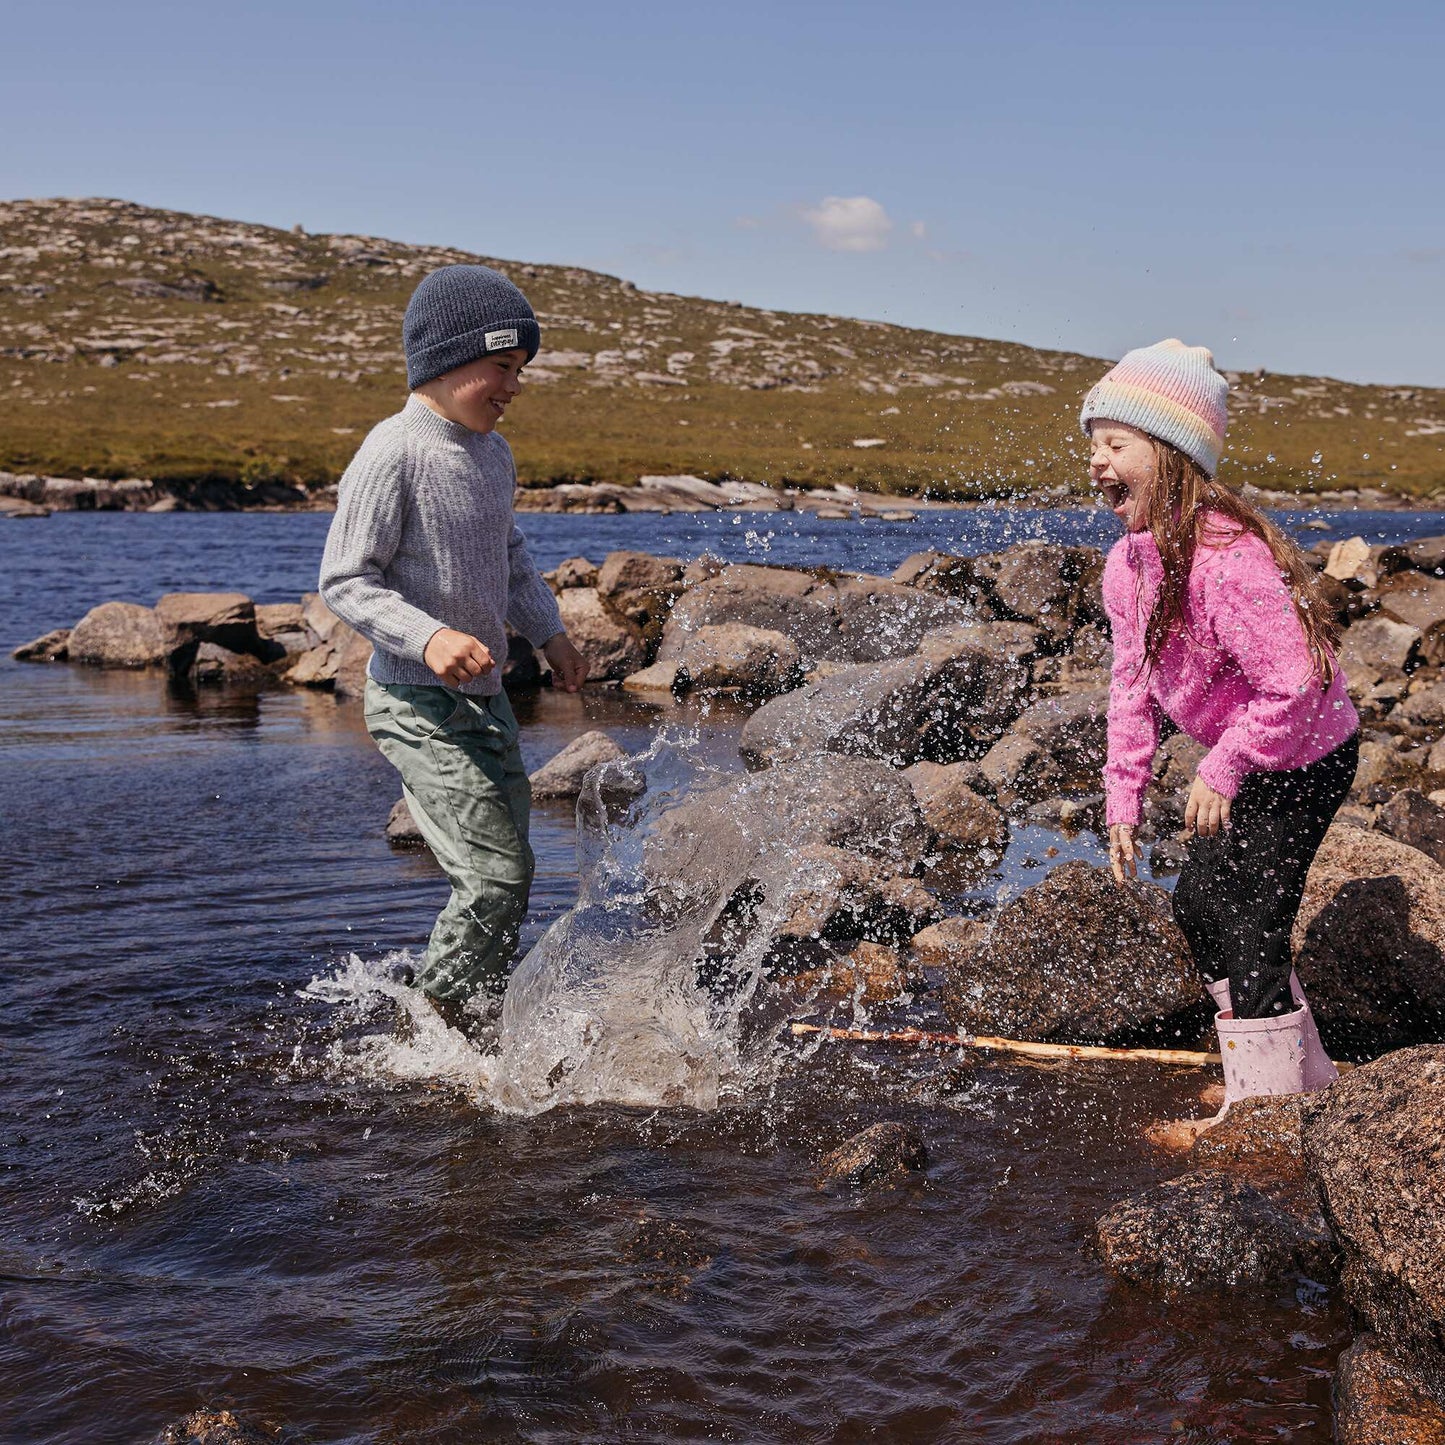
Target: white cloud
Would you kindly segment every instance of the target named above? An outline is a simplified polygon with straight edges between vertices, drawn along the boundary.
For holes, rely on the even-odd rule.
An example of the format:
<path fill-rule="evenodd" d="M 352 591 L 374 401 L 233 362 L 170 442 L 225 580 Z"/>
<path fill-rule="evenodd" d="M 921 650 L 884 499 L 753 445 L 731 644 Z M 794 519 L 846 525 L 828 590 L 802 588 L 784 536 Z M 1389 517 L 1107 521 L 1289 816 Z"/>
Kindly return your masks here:
<path fill-rule="evenodd" d="M 827 249 L 849 252 L 869 252 L 884 249 L 894 225 L 884 206 L 867 196 L 846 197 L 828 196 L 816 206 L 802 209 L 802 218 L 813 228 L 815 239 Z"/>
<path fill-rule="evenodd" d="M 909 230 L 912 236 L 916 239 L 921 241 L 926 239 L 927 235 L 926 223 L 921 220 L 916 220 L 911 223 Z"/>

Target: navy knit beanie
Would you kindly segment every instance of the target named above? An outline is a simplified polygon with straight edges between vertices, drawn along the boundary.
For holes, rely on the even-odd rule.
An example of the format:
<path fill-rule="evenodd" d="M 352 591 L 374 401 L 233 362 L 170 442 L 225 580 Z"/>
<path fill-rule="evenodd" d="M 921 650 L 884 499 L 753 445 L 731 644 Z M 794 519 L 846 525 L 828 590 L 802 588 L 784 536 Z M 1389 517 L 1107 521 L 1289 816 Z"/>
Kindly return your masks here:
<path fill-rule="evenodd" d="M 447 265 L 432 272 L 419 283 L 408 304 L 402 326 L 409 388 L 414 389 L 453 369 L 498 351 L 524 347 L 529 362 L 540 347 L 540 330 L 531 307 L 520 289 L 497 271 L 481 265 Z"/>

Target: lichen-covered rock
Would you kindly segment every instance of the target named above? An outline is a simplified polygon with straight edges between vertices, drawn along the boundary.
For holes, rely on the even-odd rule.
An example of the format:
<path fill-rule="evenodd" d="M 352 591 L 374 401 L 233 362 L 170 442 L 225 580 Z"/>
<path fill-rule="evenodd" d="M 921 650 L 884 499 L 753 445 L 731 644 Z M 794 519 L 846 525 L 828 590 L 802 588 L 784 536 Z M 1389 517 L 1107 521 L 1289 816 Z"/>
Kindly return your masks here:
<path fill-rule="evenodd" d="M 50 631 L 14 650 L 11 655 L 17 662 L 64 662 L 70 657 L 68 648 L 71 629 L 62 628 Z"/>
<path fill-rule="evenodd" d="M 1115 1206 L 1097 1222 L 1097 1240 L 1107 1269 L 1137 1284 L 1171 1290 L 1277 1282 L 1299 1274 L 1317 1278 L 1329 1272 L 1332 1249 L 1329 1233 L 1313 1230 L 1251 1184 L 1218 1171 L 1199 1170 L 1171 1179 Z"/>
<path fill-rule="evenodd" d="M 704 626 L 688 636 L 676 662 L 675 678 L 689 686 L 705 691 L 732 689 L 759 697 L 778 694 L 795 686 L 800 679 L 801 654 L 796 644 L 783 633 L 737 623 Z"/>
<path fill-rule="evenodd" d="M 967 779 L 975 775 L 970 764 L 943 764 L 923 761 L 904 770 L 924 819 L 934 831 L 940 844 L 948 848 L 1001 855 L 1008 844 L 1009 827 L 1002 811 L 970 786 Z"/>
<path fill-rule="evenodd" d="M 1167 892 L 1155 885 L 1136 880 L 1120 888 L 1106 871 L 1072 859 L 1007 904 L 995 917 L 981 946 L 948 966 L 940 1000 L 951 1022 L 962 1030 L 1032 1040 L 1085 1043 L 1122 1043 L 1168 1036 L 1200 1008 L 1204 996 L 1184 938 L 1172 919 Z"/>
<path fill-rule="evenodd" d="M 1336 1445 L 1445 1445 L 1445 1407 L 1428 1397 L 1415 1376 L 1383 1348 L 1377 1337 L 1367 1333 L 1356 1338 L 1338 1359 L 1333 1389 Z"/>
<path fill-rule="evenodd" d="M 157 666 L 178 666 L 183 654 L 188 658 L 191 647 L 150 608 L 123 602 L 105 602 L 88 612 L 71 632 L 67 647 L 70 661 L 93 666 L 136 669 Z"/>
<path fill-rule="evenodd" d="M 530 777 L 533 795 L 537 799 L 576 798 L 581 792 L 587 775 L 592 769 L 609 764 L 618 764 L 603 777 L 604 791 L 636 794 L 644 785 L 638 771 L 622 767 L 628 757 L 626 750 L 604 731 L 594 730 L 578 736 Z"/>
<path fill-rule="evenodd" d="M 1350 1305 L 1389 1352 L 1407 1366 L 1434 1400 L 1445 1405 L 1445 1211 L 1441 1205 L 1445 1163 L 1445 1046 L 1431 1045 L 1401 1050 L 1353 1070 L 1304 1104 L 1304 1150 L 1308 1170 L 1319 1187 L 1324 1209 L 1343 1253 L 1343 1287 Z"/>
<path fill-rule="evenodd" d="M 1438 864 L 1445 865 L 1445 810 L 1416 789 L 1408 788 L 1397 792 L 1381 807 L 1376 819 L 1376 828 L 1397 840 L 1421 851 Z"/>
<path fill-rule="evenodd" d="M 1382 834 L 1337 822 L 1330 828 L 1310 870 L 1291 940 L 1296 962 L 1327 1046 L 1340 1051 L 1374 1053 L 1392 1046 L 1445 1037 L 1445 869 L 1418 850 Z"/>
<path fill-rule="evenodd" d="M 928 1157 L 926 1146 L 919 1131 L 910 1125 L 889 1121 L 869 1126 L 823 1157 L 817 1167 L 815 1178 L 818 1186 L 843 1185 L 858 1187 L 907 1177 L 908 1173 L 926 1168 Z"/>

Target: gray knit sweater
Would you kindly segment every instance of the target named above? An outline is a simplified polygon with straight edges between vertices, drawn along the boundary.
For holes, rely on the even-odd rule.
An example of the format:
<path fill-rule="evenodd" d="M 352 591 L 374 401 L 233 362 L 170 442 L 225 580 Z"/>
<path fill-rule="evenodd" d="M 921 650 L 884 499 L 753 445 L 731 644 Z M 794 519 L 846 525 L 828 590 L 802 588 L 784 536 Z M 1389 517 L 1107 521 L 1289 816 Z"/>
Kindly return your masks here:
<path fill-rule="evenodd" d="M 337 510 L 329 530 L 321 568 L 320 591 L 329 608 L 374 644 L 370 675 L 380 683 L 441 685 L 422 657 L 427 643 L 438 628 L 450 627 L 476 636 L 497 659 L 498 667 L 460 689 L 478 696 L 501 691 L 501 666 L 506 657 L 505 623 L 537 646 L 564 630 L 555 599 L 533 563 L 511 509 L 517 480 L 510 448 L 500 434 L 478 434 L 441 417 L 412 395 L 402 412 L 379 423 L 367 436 L 341 479 Z"/>

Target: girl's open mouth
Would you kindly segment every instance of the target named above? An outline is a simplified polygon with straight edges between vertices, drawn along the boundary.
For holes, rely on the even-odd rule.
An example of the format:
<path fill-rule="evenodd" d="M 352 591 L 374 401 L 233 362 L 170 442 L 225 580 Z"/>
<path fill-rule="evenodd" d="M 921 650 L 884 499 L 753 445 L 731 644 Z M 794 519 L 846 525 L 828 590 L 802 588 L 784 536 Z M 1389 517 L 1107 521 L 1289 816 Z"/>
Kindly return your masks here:
<path fill-rule="evenodd" d="M 1129 489 L 1126 483 L 1101 483 L 1100 488 L 1109 507 L 1117 511 L 1129 498 Z"/>

